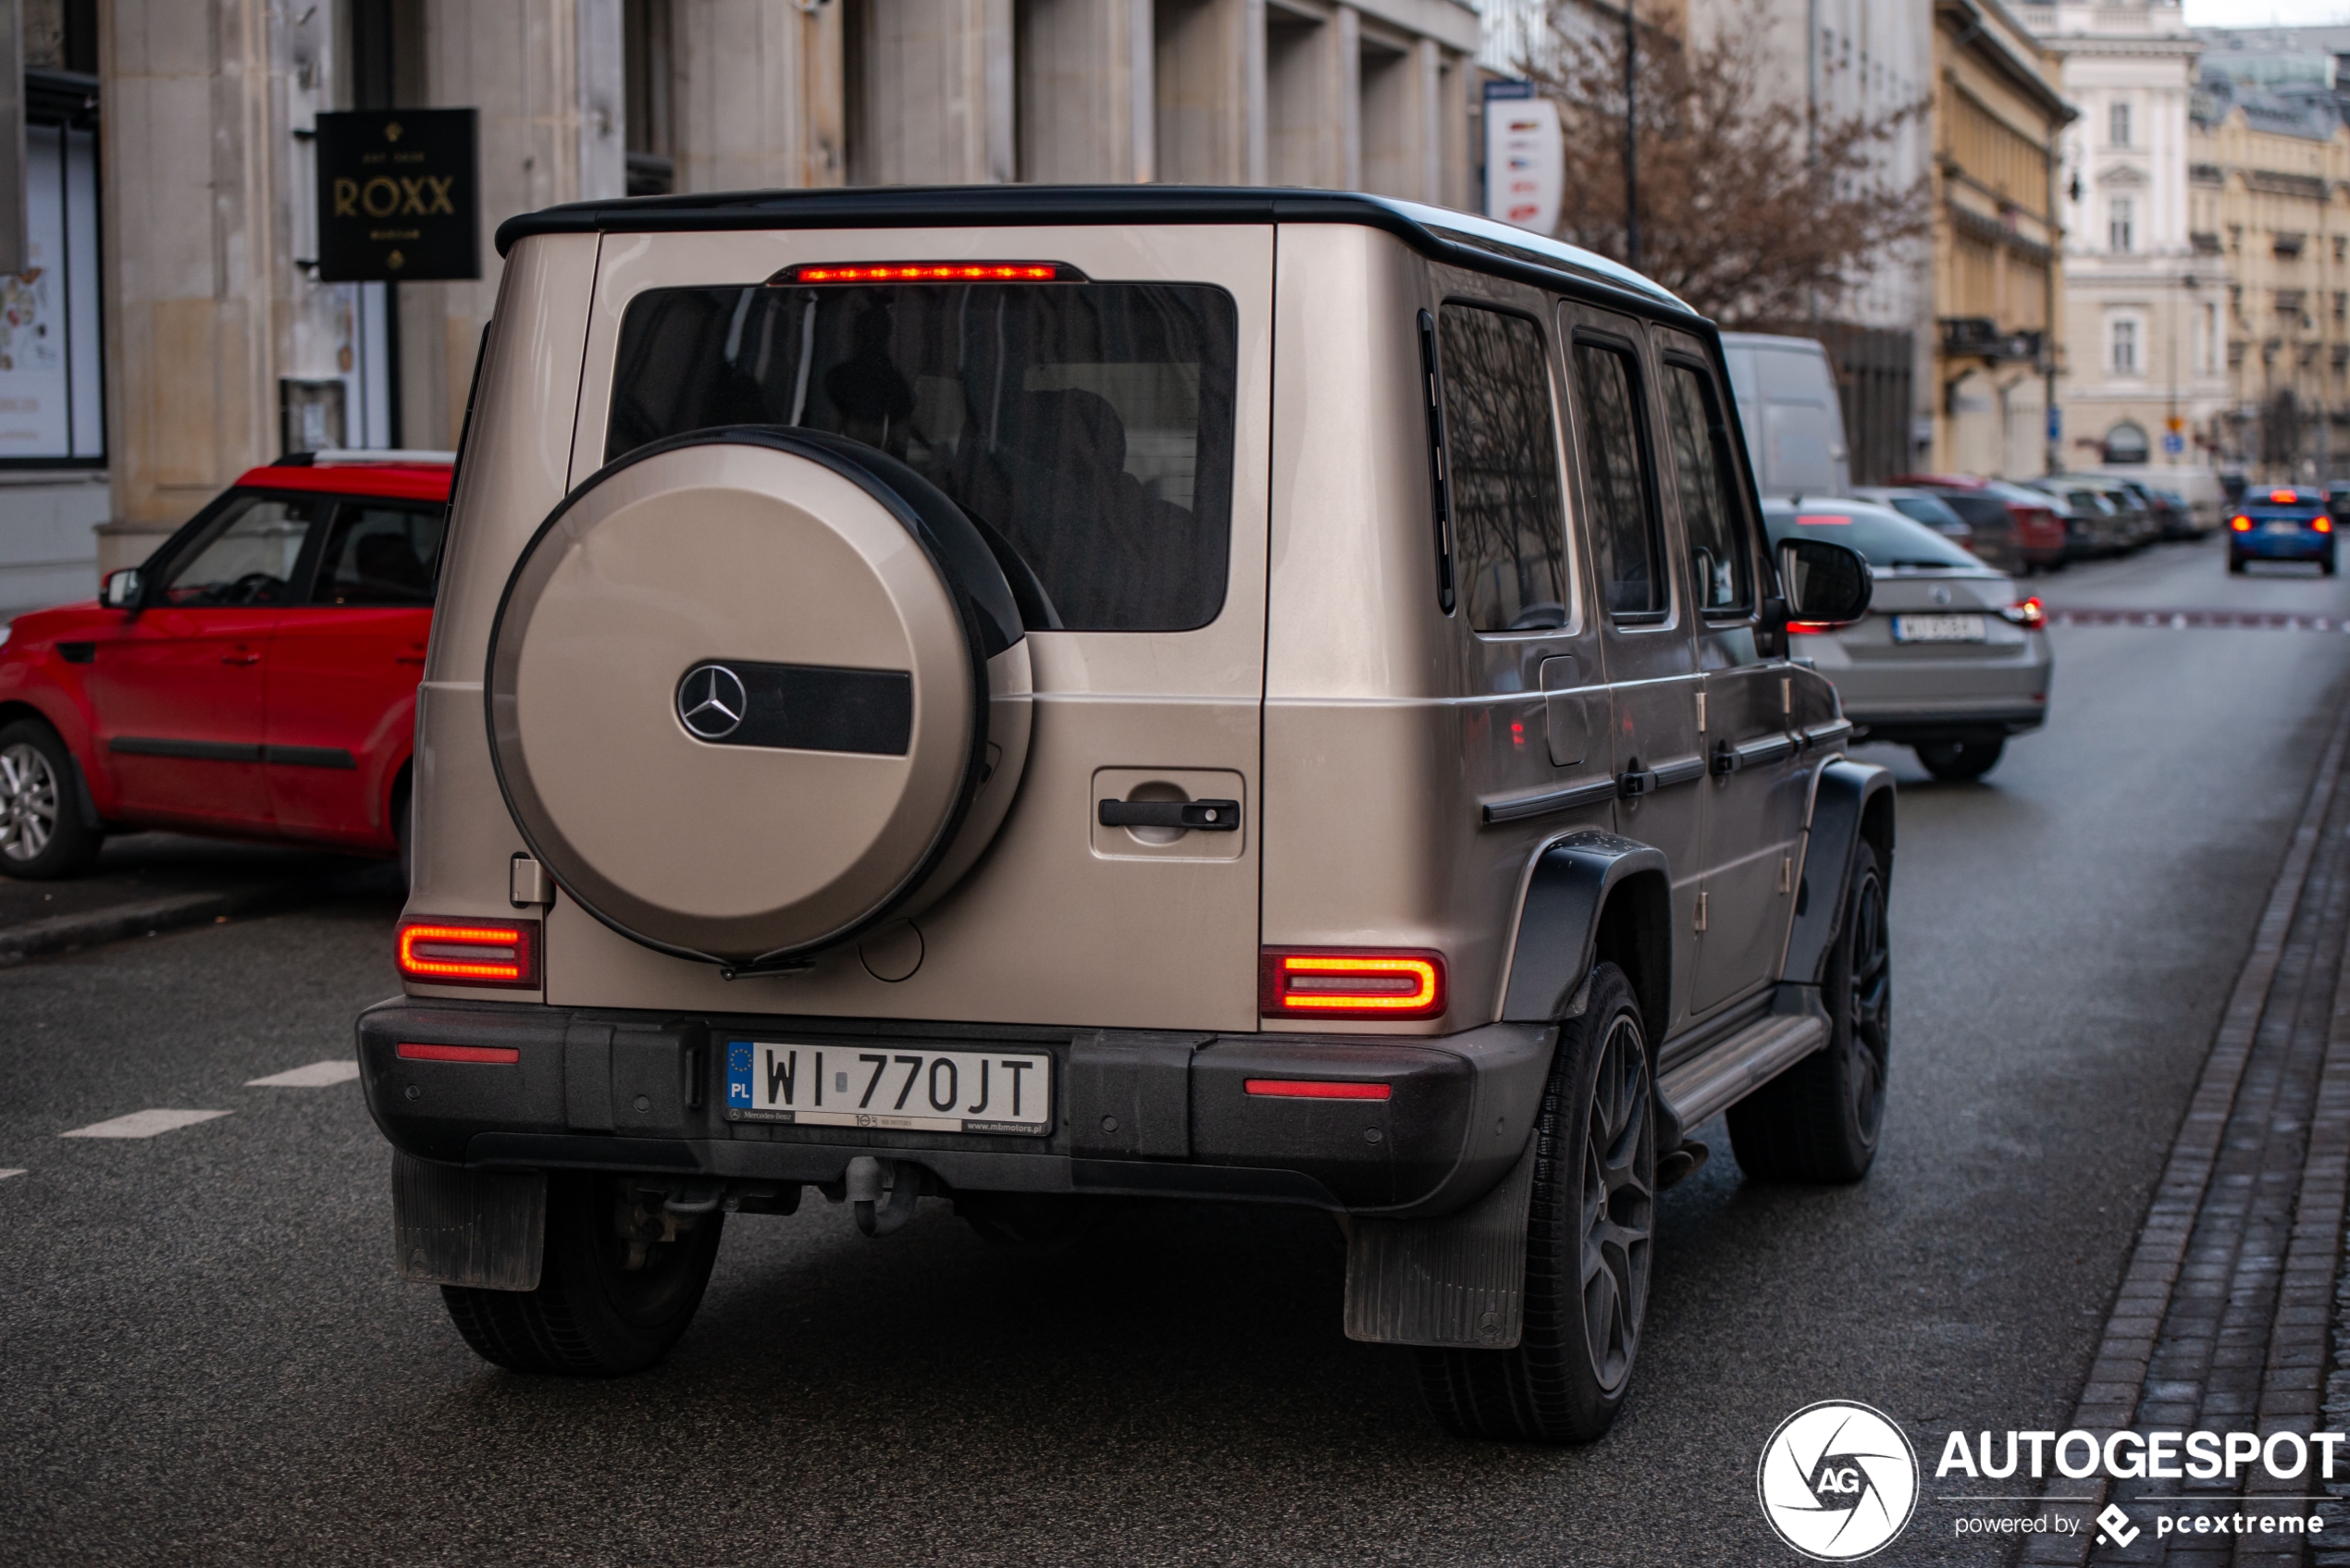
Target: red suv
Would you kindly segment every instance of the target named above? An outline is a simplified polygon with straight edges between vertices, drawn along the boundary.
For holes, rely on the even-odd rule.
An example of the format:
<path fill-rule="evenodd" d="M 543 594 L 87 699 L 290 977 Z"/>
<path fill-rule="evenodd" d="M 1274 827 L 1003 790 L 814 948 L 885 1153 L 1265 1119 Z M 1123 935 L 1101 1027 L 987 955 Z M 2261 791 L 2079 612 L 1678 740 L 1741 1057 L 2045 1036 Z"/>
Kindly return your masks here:
<path fill-rule="evenodd" d="M 451 474 L 445 453 L 303 453 L 249 472 L 167 541 L 142 568 L 109 574 L 101 599 L 23 615 L 0 633 L 0 874 L 34 879 L 68 876 L 89 866 L 105 832 L 155 826 L 241 837 L 297 840 L 386 857 L 404 851 L 415 689 L 424 661 Z"/>

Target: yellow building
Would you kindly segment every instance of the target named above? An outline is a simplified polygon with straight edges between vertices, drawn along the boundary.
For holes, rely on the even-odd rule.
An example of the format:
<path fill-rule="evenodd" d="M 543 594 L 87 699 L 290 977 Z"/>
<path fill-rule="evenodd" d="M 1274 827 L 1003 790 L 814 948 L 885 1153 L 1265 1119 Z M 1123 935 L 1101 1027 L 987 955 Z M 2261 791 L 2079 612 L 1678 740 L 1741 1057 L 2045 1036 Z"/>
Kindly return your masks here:
<path fill-rule="evenodd" d="M 2053 440 L 2047 419 L 2056 366 L 2049 327 L 2060 282 L 2061 258 L 2053 170 L 2059 132 L 2074 116 L 2057 88 L 2059 63 L 1998 0 L 1936 0 L 1932 221 L 1936 327 L 1930 466 L 1936 471 L 2027 476 L 2047 472 Z"/>
<path fill-rule="evenodd" d="M 2208 94 L 2198 105 L 2190 130 L 2190 215 L 2198 265 L 2210 270 L 2193 334 L 2197 364 L 2215 368 L 2223 354 L 2231 404 L 2195 434 L 2222 466 L 2241 465 L 2255 480 L 2318 479 L 2350 471 L 2350 138 L 2326 98 L 2280 98 L 2248 91 L 2232 98 Z"/>

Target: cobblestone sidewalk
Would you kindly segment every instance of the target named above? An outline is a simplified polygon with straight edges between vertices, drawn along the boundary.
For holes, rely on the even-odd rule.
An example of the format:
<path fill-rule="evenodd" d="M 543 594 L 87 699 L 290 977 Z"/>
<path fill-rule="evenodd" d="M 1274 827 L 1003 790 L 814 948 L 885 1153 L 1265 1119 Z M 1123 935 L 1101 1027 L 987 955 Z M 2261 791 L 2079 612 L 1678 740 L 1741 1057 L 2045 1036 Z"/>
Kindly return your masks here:
<path fill-rule="evenodd" d="M 2320 1483 L 2309 1433 L 2344 1430 L 2350 1418 L 2350 1340 L 2337 1343 L 2336 1301 L 2350 1303 L 2350 1281 L 2343 1278 L 2344 1205 L 2350 1195 L 2350 991 L 2344 988 L 2345 939 L 2350 939 L 2350 796 L 2339 790 L 2350 718 L 2326 748 L 2307 805 L 2119 1290 L 2072 1425 L 2100 1438 L 2118 1431 L 2257 1433 L 2287 1469 L 2296 1450 L 2310 1458 L 2299 1475 L 2279 1480 L 2239 1458 L 2232 1478 L 2045 1479 L 2043 1512 L 2078 1522 L 2075 1533 L 2040 1535 L 2022 1552 L 2024 1564 L 2350 1564 L 2350 1451 L 2337 1454 L 2334 1488 Z"/>

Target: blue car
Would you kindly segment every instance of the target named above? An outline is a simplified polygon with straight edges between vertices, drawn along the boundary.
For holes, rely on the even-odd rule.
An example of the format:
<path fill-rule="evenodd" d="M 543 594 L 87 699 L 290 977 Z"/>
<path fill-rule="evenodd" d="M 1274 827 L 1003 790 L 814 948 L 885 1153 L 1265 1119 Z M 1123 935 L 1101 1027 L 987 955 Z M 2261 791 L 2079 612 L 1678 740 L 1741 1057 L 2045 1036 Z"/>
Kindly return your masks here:
<path fill-rule="evenodd" d="M 2228 570 L 2241 575 L 2250 561 L 2315 562 L 2327 577 L 2337 574 L 2335 523 L 2322 490 L 2279 488 L 2265 493 L 2248 492 L 2230 519 Z"/>

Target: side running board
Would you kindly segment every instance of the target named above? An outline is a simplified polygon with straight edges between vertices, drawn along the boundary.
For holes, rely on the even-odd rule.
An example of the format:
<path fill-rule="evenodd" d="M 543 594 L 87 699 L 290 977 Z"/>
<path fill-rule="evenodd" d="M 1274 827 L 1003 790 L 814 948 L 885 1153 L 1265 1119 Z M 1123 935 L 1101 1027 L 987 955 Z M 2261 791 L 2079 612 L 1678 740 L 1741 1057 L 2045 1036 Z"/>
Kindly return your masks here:
<path fill-rule="evenodd" d="M 1693 1059 L 1667 1070 L 1659 1080 L 1663 1096 L 1683 1129 L 1690 1130 L 1827 1043 L 1827 1024 L 1819 1016 L 1808 1015 L 1768 1015 Z"/>

